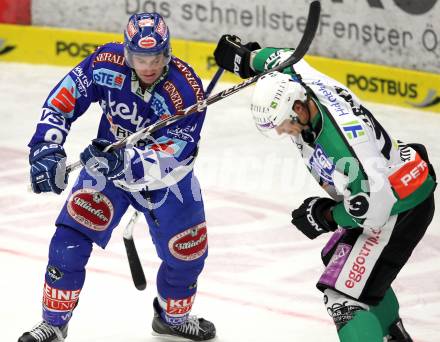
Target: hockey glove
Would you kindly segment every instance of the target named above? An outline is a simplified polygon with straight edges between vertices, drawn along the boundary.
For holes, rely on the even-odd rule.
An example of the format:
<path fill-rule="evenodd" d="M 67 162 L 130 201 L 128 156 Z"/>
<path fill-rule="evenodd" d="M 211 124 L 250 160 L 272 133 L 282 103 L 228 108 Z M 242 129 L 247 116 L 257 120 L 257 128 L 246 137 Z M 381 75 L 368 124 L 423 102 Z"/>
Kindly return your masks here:
<path fill-rule="evenodd" d="M 250 68 L 250 60 L 251 52 L 261 48 L 257 42 L 250 42 L 244 45 L 242 45 L 239 37 L 232 35 L 222 35 L 214 52 L 214 55 L 217 65 L 229 71 L 234 73 L 242 78 L 248 78 L 257 74 Z"/>
<path fill-rule="evenodd" d="M 337 202 L 329 198 L 310 197 L 306 199 L 300 207 L 292 212 L 292 224 L 296 226 L 300 231 L 310 239 L 313 239 L 320 235 L 337 229 L 337 224 L 334 222 L 329 222 L 324 216 L 324 212 L 337 203 Z"/>
<path fill-rule="evenodd" d="M 104 150 L 111 142 L 104 139 L 94 139 L 90 145 L 86 147 L 84 151 L 80 155 L 81 162 L 89 173 L 93 174 L 96 173 L 100 173 L 110 180 L 115 180 L 124 178 L 124 149 L 117 149 L 110 152 L 104 152 Z"/>
<path fill-rule="evenodd" d="M 48 192 L 52 192 L 59 194 L 67 187 L 68 175 L 66 172 L 66 153 L 61 145 L 54 143 L 49 143 L 43 142 L 32 147 L 30 151 L 29 160 L 31 167 L 30 174 L 32 190 L 35 193 Z"/>

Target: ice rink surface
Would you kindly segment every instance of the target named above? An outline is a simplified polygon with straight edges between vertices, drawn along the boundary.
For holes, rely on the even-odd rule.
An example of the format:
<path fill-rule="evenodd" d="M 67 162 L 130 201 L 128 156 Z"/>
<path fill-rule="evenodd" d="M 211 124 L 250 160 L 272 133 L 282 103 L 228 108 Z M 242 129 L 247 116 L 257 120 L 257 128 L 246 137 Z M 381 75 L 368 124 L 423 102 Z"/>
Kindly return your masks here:
<path fill-rule="evenodd" d="M 205 123 L 199 157 L 195 167 L 202 186 L 209 233 L 209 255 L 204 271 L 199 279 L 199 290 L 192 313 L 213 320 L 218 332 L 217 342 L 338 341 L 335 329 L 322 303 L 322 295 L 314 286 L 322 271 L 320 251 L 329 236 L 321 236 L 312 242 L 290 225 L 290 212 L 308 196 L 324 194 L 307 173 L 296 149 L 289 140 L 271 141 L 261 136 L 253 126 L 249 110 L 250 90 L 246 89 L 210 107 Z M 28 143 L 40 114 L 40 109 L 48 93 L 68 70 L 64 68 L 6 63 L 0 63 L 0 190 L 0 342 L 15 342 L 22 332 L 40 321 L 42 290 L 49 242 L 54 230 L 54 221 L 67 196 L 67 190 L 59 196 L 49 194 L 37 195 L 27 192 L 28 178 Z M 144 292 L 137 291 L 132 283 L 122 241 L 122 231 L 132 213 L 128 211 L 105 251 L 96 246 L 87 267 L 87 277 L 78 306 L 70 323 L 68 341 L 79 342 L 161 341 L 151 335 L 152 299 L 156 295 L 155 276 L 159 262 L 142 218 L 135 227 L 135 238 L 149 284 Z M 440 342 L 440 215 L 437 211 L 428 232 L 393 285 L 401 304 L 401 314 L 407 328 L 417 342 Z M 440 172 L 440 115 L 388 106 L 369 104 L 370 109 L 392 135 L 408 142 L 421 142 L 427 146 L 433 164 Z M 100 113 L 99 105 L 94 105 L 73 126 L 66 146 L 69 162 L 76 161 L 80 152 L 95 135 Z M 76 173 L 71 175 L 70 184 L 74 182 Z"/>

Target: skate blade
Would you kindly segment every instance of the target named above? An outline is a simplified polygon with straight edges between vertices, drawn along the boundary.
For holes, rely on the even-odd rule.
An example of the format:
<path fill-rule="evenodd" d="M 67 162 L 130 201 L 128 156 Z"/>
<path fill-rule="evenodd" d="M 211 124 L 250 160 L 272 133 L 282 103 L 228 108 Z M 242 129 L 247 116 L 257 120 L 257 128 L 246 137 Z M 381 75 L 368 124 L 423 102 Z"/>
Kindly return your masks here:
<path fill-rule="evenodd" d="M 152 334 L 153 336 L 167 341 L 189 341 L 194 342 L 194 340 L 187 338 L 174 335 L 164 334 L 162 334 L 155 332 L 153 329 Z M 217 336 L 214 337 L 214 338 L 207 340 L 204 341 L 215 341 Z"/>

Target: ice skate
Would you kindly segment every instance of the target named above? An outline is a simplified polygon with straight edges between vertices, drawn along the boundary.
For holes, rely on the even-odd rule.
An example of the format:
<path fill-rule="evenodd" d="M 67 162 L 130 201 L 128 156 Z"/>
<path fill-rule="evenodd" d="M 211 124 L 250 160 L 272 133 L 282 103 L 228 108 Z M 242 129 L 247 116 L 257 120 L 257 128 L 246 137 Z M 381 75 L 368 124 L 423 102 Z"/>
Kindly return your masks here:
<path fill-rule="evenodd" d="M 216 334 L 216 330 L 214 324 L 211 322 L 202 318 L 198 318 L 195 316 L 189 316 L 188 321 L 182 325 L 174 326 L 167 324 L 162 318 L 160 314 L 161 310 L 157 298 L 155 298 L 153 303 L 154 311 L 154 317 L 152 323 L 153 335 L 160 336 L 172 337 L 178 340 L 205 341 L 213 339 Z"/>
<path fill-rule="evenodd" d="M 413 342 L 412 338 L 410 336 L 404 327 L 401 319 L 399 319 L 399 320 L 392 324 L 389 329 L 389 334 L 384 341 L 389 342 Z"/>
<path fill-rule="evenodd" d="M 67 335 L 68 326 L 67 324 L 61 327 L 56 327 L 51 325 L 45 321 L 43 321 L 37 325 L 29 331 L 24 333 L 18 340 L 18 342 L 64 342 Z"/>

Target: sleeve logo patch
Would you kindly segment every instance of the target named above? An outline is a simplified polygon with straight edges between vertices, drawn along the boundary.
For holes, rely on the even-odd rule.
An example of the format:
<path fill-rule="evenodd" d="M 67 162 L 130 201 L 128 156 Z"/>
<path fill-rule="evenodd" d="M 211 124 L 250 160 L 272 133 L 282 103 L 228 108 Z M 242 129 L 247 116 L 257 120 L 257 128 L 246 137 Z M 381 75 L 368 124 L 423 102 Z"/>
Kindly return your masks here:
<path fill-rule="evenodd" d="M 74 80 L 70 76 L 66 76 L 57 89 L 49 98 L 47 102 L 53 109 L 62 114 L 65 118 L 70 118 L 73 116 L 76 103 L 77 99 L 81 96 L 80 92 L 78 90 Z"/>
<path fill-rule="evenodd" d="M 417 153 L 415 159 L 408 162 L 404 163 L 402 167 L 388 177 L 390 182 L 397 193 L 400 199 L 404 199 L 410 195 L 415 191 L 424 183 L 428 176 L 429 172 L 428 168 L 428 164 Z"/>

